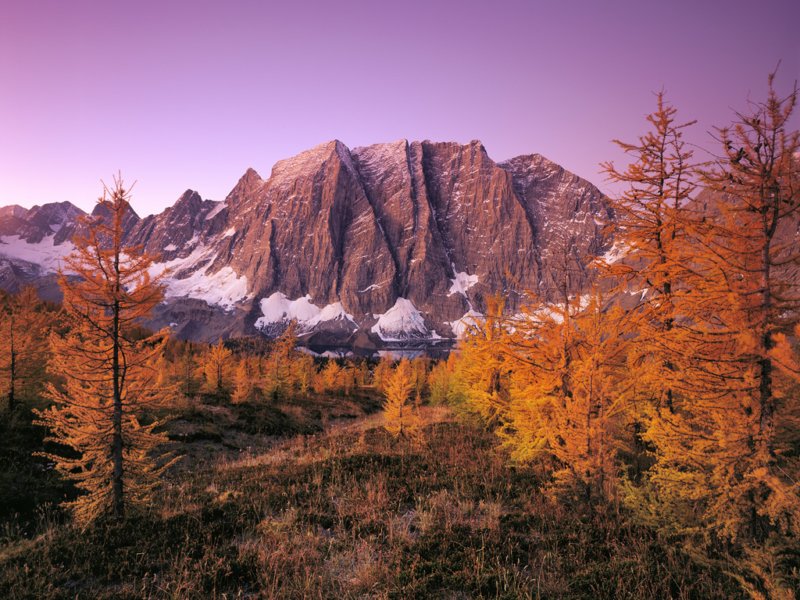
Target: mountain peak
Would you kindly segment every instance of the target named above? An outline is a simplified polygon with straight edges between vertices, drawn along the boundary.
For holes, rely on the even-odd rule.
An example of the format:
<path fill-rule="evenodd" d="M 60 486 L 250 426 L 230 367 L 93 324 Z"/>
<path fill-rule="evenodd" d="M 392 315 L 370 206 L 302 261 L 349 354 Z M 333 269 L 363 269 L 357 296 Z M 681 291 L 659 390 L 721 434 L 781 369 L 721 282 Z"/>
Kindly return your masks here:
<path fill-rule="evenodd" d="M 191 189 L 187 189 L 179 198 L 173 206 L 173 208 L 180 206 L 186 205 L 192 208 L 197 208 L 203 203 L 203 199 L 197 191 Z"/>
<path fill-rule="evenodd" d="M 0 218 L 14 217 L 17 218 L 24 218 L 28 211 L 29 210 L 17 204 L 13 204 L 0 207 Z"/>
<path fill-rule="evenodd" d="M 240 179 L 240 181 L 244 180 L 245 181 L 261 181 L 262 179 L 258 172 L 252 167 L 248 167 L 244 174 Z"/>

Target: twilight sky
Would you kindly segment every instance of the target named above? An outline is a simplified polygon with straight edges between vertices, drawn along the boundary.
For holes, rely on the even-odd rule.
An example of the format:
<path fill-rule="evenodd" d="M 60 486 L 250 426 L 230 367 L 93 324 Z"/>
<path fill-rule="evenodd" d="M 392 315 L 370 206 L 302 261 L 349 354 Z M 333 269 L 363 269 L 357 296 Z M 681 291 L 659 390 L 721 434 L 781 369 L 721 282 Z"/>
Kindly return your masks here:
<path fill-rule="evenodd" d="M 495 161 L 537 151 L 607 190 L 598 162 L 622 159 L 610 139 L 635 140 L 645 129 L 644 116 L 655 107 L 653 92 L 663 88 L 685 119 L 699 119 L 691 140 L 711 148 L 710 129 L 730 122 L 732 109 L 745 109 L 747 99 L 760 100 L 765 96 L 767 74 L 781 60 L 777 88 L 785 92 L 800 75 L 800 3 L 796 0 L 680 0 L 376 1 L 302 2 L 171 0 L 34 0 L 5 2 L 0 20 L 0 204 L 32 204 L 68 200 L 89 210 L 101 191 L 100 181 L 121 170 L 127 181 L 137 180 L 133 205 L 141 215 L 160 211 L 190 187 L 206 198 L 223 199 L 250 165 L 267 178 L 275 161 L 336 137 L 351 147 L 404 138 L 467 142 L 480 138 Z"/>

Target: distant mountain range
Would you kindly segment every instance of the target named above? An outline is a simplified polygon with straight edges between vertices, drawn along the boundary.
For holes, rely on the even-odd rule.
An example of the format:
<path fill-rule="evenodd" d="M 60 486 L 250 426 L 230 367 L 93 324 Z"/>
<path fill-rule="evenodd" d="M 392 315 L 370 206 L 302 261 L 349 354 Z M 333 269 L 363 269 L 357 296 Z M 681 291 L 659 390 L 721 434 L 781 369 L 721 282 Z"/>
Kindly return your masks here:
<path fill-rule="evenodd" d="M 513 310 L 530 291 L 551 297 L 564 281 L 575 292 L 586 284 L 585 263 L 609 248 L 602 226 L 611 215 L 604 197 L 596 187 L 536 153 L 496 164 L 479 141 L 467 144 L 401 141 L 352 149 L 334 140 L 277 163 L 266 180 L 249 168 L 224 201 L 206 200 L 190 189 L 161 214 L 140 218 L 132 213 L 126 225 L 126 241 L 158 257 L 157 272 L 169 267 L 166 302 L 160 306 L 151 326 L 172 325 L 178 336 L 205 341 L 228 336 L 278 333 L 294 318 L 306 343 L 313 347 L 340 346 L 370 350 L 394 346 L 446 344 L 458 336 L 472 316 L 482 313 L 488 295 L 501 292 Z M 57 298 L 53 274 L 72 247 L 70 240 L 82 211 L 67 201 L 27 209 L 17 206 L 0 207 L 0 288 L 13 289 L 34 282 L 44 297 Z"/>

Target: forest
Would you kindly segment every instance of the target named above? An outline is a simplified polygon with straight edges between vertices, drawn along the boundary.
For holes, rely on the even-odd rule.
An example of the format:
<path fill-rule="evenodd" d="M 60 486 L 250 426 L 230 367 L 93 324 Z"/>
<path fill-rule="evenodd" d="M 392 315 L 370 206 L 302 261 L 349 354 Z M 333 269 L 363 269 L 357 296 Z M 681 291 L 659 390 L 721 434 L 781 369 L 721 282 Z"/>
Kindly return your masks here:
<path fill-rule="evenodd" d="M 104 190 L 105 218 L 85 217 L 59 278 L 63 303 L 45 303 L 32 288 L 0 296 L 0 592 L 3 598 L 342 598 L 795 598 L 800 587 L 800 136 L 793 128 L 798 89 L 779 95 L 770 76 L 767 94 L 713 133 L 716 146 L 706 157 L 683 140 L 692 120 L 684 120 L 661 92 L 638 141 L 616 141 L 630 160 L 624 167 L 604 163 L 605 174 L 623 191 L 610 197 L 612 250 L 590 260 L 573 252 L 574 240 L 564 239 L 557 301 L 529 293 L 524 305 L 510 310 L 501 294 L 485 298 L 485 310 L 446 360 L 323 358 L 302 351 L 293 323 L 277 339 L 239 338 L 204 344 L 174 339 L 168 330 L 150 331 L 141 324 L 164 296 L 163 286 L 149 268 L 156 258 L 122 244 L 122 223 L 133 199 L 120 177 Z M 590 289 L 574 289 L 590 272 Z"/>

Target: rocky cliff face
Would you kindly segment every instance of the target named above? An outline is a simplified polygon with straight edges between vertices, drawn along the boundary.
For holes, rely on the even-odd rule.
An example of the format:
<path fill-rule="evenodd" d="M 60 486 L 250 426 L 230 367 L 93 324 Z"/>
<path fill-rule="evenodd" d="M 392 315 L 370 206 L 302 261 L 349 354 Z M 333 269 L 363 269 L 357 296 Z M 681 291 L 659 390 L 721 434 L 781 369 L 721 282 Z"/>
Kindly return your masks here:
<path fill-rule="evenodd" d="M 565 282 L 575 291 L 585 283 L 584 264 L 607 247 L 601 225 L 609 215 L 603 196 L 595 187 L 539 155 L 522 156 L 496 164 L 479 141 L 466 144 L 401 141 L 352 149 L 335 140 L 277 163 L 267 180 L 249 168 L 223 202 L 205 200 L 189 189 L 165 212 L 126 223 L 128 243 L 140 245 L 160 260 L 154 271 L 167 269 L 167 302 L 160 309 L 155 324 L 173 324 L 180 335 L 209 340 L 225 334 L 276 333 L 292 318 L 311 341 L 379 346 L 409 340 L 432 343 L 455 336 L 463 316 L 482 312 L 487 294 L 504 293 L 512 310 L 529 291 L 549 296 Z M 13 265 L 32 258 L 34 248 L 49 247 L 53 257 L 69 250 L 68 231 L 80 211 L 63 203 L 50 210 L 60 216 L 43 218 L 17 207 L 0 208 L 0 256 Z M 57 257 L 38 262 L 40 273 L 55 268 Z"/>

